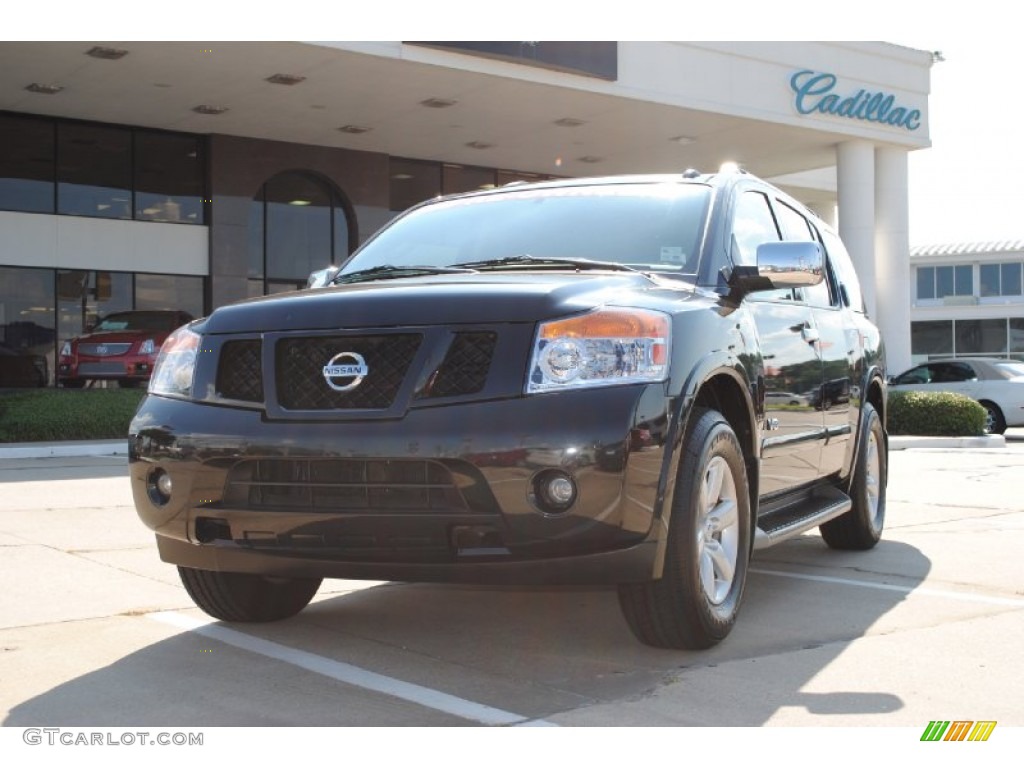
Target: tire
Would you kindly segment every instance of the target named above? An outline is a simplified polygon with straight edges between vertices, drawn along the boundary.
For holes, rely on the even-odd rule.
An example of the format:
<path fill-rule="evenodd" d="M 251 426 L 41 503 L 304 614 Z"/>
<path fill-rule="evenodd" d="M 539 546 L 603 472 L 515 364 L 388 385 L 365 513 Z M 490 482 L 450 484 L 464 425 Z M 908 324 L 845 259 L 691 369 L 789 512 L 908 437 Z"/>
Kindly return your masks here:
<path fill-rule="evenodd" d="M 999 407 L 990 401 L 979 401 L 986 411 L 986 417 L 985 434 L 1004 434 L 1006 429 L 1006 424 L 1005 419 Z"/>
<path fill-rule="evenodd" d="M 866 550 L 874 547 L 881 538 L 885 515 L 887 475 L 887 456 L 884 430 L 878 413 L 870 403 L 865 402 L 862 410 L 860 443 L 850 494 L 853 504 L 848 512 L 820 526 L 819 530 L 826 544 L 833 549 L 848 550 Z"/>
<path fill-rule="evenodd" d="M 66 379 L 61 381 L 62 387 L 72 389 L 80 389 L 84 387 L 85 381 L 81 379 Z"/>
<path fill-rule="evenodd" d="M 695 409 L 684 440 L 670 521 L 663 578 L 644 583 L 619 585 L 619 604 L 632 631 L 641 642 L 656 647 L 697 650 L 708 648 L 722 641 L 731 631 L 739 611 L 751 551 L 752 527 L 746 468 L 741 447 L 730 425 L 717 410 Z"/>
<path fill-rule="evenodd" d="M 281 620 L 295 615 L 308 605 L 320 586 L 322 579 L 271 577 L 262 575 L 208 571 L 179 566 L 178 570 L 181 581 L 189 595 L 198 607 L 214 618 L 231 622 L 269 622 Z"/>

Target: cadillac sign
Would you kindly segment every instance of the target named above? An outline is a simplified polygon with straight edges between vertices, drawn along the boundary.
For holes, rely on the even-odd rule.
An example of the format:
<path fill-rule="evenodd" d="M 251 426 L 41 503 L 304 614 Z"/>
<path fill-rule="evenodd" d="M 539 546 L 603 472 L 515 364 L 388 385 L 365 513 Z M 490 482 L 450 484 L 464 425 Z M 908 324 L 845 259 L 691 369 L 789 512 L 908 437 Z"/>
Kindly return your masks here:
<path fill-rule="evenodd" d="M 836 92 L 837 78 L 834 74 L 802 70 L 792 75 L 790 85 L 795 95 L 795 108 L 802 115 L 817 113 L 867 121 L 902 128 L 909 131 L 916 131 L 921 126 L 921 111 L 897 104 L 895 95 L 882 92 L 872 92 L 862 88 L 846 94 Z"/>

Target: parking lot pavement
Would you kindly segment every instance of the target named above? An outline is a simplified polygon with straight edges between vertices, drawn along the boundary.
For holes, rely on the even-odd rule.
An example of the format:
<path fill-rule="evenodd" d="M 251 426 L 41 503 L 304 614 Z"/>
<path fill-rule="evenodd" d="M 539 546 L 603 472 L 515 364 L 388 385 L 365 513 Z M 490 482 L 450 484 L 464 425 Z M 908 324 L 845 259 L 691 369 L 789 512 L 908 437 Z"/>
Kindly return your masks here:
<path fill-rule="evenodd" d="M 1024 726 L 1024 676 L 1016 649 L 1024 632 L 1024 441 L 1012 433 L 1001 450 L 910 449 L 891 453 L 887 529 L 881 545 L 866 553 L 830 552 L 815 533 L 755 554 L 741 619 L 727 641 L 710 651 L 695 653 L 655 650 L 636 643 L 619 614 L 615 593 L 600 589 L 528 589 L 327 581 L 313 604 L 293 620 L 270 625 L 233 626 L 209 621 L 188 601 L 172 566 L 159 562 L 151 536 L 134 515 L 124 456 L 0 459 L 0 681 L 0 713 L 7 726 L 80 725 L 564 725 L 903 726 L 919 734 L 935 718 L 993 720 L 1004 726 Z"/>

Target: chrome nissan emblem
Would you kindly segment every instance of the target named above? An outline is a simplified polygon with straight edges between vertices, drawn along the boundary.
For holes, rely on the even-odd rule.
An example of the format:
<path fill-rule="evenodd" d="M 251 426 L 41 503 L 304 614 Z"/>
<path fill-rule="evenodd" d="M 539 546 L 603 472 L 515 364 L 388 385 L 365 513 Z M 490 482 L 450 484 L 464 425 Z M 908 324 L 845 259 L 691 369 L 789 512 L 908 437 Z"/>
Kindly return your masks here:
<path fill-rule="evenodd" d="M 328 386 L 337 392 L 346 392 L 358 387 L 368 374 L 368 368 L 363 357 L 359 354 L 354 352 L 343 352 L 332 357 L 322 370 L 324 378 Z"/>

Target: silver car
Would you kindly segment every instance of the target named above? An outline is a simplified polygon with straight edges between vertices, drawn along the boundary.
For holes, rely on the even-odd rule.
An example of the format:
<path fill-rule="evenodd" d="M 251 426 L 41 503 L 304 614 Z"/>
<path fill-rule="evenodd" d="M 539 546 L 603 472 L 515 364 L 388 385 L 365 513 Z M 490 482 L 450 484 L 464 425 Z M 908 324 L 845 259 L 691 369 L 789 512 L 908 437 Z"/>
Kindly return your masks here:
<path fill-rule="evenodd" d="M 993 434 L 1001 434 L 1009 427 L 1024 426 L 1024 362 L 999 358 L 958 358 L 936 359 L 914 367 L 893 378 L 890 383 L 890 391 L 919 391 L 954 392 L 968 396 L 978 401 L 987 411 L 986 431 Z"/>

